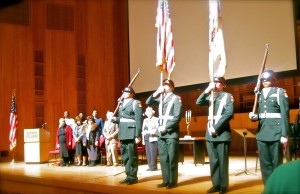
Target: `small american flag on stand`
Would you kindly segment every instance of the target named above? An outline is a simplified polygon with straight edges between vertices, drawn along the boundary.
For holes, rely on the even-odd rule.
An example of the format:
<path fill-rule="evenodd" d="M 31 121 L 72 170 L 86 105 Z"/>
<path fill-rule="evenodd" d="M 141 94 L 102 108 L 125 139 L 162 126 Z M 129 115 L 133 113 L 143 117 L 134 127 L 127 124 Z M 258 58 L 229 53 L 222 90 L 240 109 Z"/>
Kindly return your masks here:
<path fill-rule="evenodd" d="M 9 136 L 10 146 L 10 151 L 12 151 L 16 146 L 17 142 L 16 135 L 16 131 L 18 127 L 18 123 L 16 110 L 15 99 L 15 94 L 13 94 L 12 97 L 11 111 L 10 116 L 10 132 Z"/>
<path fill-rule="evenodd" d="M 156 67 L 157 67 L 163 71 L 168 75 L 168 78 L 170 78 L 172 72 L 175 66 L 174 45 L 172 30 L 170 14 L 169 9 L 168 0 L 158 0 L 157 14 L 155 27 L 157 27 L 157 54 Z"/>

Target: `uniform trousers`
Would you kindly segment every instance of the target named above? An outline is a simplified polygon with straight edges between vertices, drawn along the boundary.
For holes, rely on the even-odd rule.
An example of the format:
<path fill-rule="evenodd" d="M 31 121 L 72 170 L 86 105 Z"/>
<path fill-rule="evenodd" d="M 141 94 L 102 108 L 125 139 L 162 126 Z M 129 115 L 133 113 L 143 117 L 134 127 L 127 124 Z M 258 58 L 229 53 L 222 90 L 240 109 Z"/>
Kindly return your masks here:
<path fill-rule="evenodd" d="M 229 184 L 229 152 L 230 142 L 228 141 L 217 142 L 215 141 L 207 141 L 206 144 L 209 157 L 210 168 L 210 172 L 213 186 L 227 188 Z"/>
<path fill-rule="evenodd" d="M 118 163 L 118 155 L 117 148 L 118 142 L 114 142 L 107 140 L 105 141 L 106 147 L 107 163 L 107 165 L 113 165 L 111 164 L 117 165 Z"/>
<path fill-rule="evenodd" d="M 137 145 L 138 144 L 135 144 L 134 140 L 121 140 L 121 152 L 123 164 L 125 165 L 125 170 L 127 177 L 125 178 L 129 181 L 135 181 L 139 178 L 137 178 L 138 164 Z"/>
<path fill-rule="evenodd" d="M 158 143 L 159 154 L 160 160 L 161 169 L 162 173 L 163 183 L 168 184 L 172 184 L 176 185 L 178 181 L 178 168 L 179 148 L 179 139 L 177 138 L 159 138 Z"/>
<path fill-rule="evenodd" d="M 259 153 L 259 157 L 261 169 L 262 177 L 264 183 L 266 183 L 266 182 L 268 178 L 272 173 L 276 167 L 283 163 L 283 152 L 282 145 L 279 140 L 277 141 L 263 141 L 257 140 L 257 144 Z"/>
<path fill-rule="evenodd" d="M 158 145 L 157 141 L 151 142 L 147 140 L 145 140 L 146 155 L 148 164 L 150 170 L 156 170 L 157 168 L 157 157 L 158 149 Z"/>

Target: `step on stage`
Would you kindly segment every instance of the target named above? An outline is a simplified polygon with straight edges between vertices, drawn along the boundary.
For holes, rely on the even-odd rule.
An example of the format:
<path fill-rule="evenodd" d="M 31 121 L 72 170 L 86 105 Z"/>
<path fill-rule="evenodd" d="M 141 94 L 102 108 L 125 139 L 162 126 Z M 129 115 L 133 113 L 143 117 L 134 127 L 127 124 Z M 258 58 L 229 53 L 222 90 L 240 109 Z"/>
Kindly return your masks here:
<path fill-rule="evenodd" d="M 183 164 L 179 162 L 179 168 L 178 187 L 173 189 L 160 188 L 156 188 L 156 185 L 162 183 L 161 171 L 146 171 L 148 164 L 143 164 L 139 166 L 138 177 L 138 183 L 133 185 L 125 185 L 118 183 L 125 178 L 124 167 L 121 166 L 115 167 L 98 166 L 94 167 L 79 167 L 75 166 L 65 167 L 43 164 L 28 164 L 16 162 L 14 163 L 0 163 L 0 193 L 70 193 L 74 194 L 85 193 L 93 193 L 114 194 L 118 193 L 125 194 L 140 193 L 144 194 L 163 193 L 194 194 L 205 193 L 211 186 L 210 174 L 208 158 L 205 159 L 206 163 L 202 165 L 195 166 L 192 157 L 186 156 Z M 264 187 L 261 178 L 260 169 L 257 173 L 249 174 L 243 174 L 239 176 L 234 175 L 244 169 L 244 158 L 240 156 L 238 157 L 230 157 L 229 176 L 229 193 L 262 193 Z M 247 161 L 249 171 L 255 172 L 255 167 L 256 157 L 250 156 Z"/>

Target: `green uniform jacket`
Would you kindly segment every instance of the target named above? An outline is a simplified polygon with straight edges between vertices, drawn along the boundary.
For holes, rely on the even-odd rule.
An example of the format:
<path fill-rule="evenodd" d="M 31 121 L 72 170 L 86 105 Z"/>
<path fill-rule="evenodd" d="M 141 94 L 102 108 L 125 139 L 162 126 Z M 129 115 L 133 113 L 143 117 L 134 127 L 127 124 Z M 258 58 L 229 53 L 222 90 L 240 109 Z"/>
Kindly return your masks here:
<path fill-rule="evenodd" d="M 141 102 L 137 100 L 133 99 L 132 99 L 124 106 L 121 105 L 118 112 L 118 116 L 115 122 L 119 124 L 119 128 L 118 139 L 121 140 L 132 140 L 136 138 L 137 137 L 141 137 L 142 121 L 142 111 Z M 125 119 L 131 122 L 122 121 Z"/>
<path fill-rule="evenodd" d="M 256 136 L 257 140 L 264 141 L 275 141 L 279 140 L 283 136 L 288 136 L 289 128 L 289 105 L 288 98 L 286 94 L 284 89 L 276 87 L 272 87 L 265 100 L 263 93 L 260 95 L 258 102 L 259 124 L 258 131 Z M 260 118 L 266 113 L 279 113 L 281 116 L 281 118 Z"/>
<path fill-rule="evenodd" d="M 167 97 L 168 98 L 164 100 L 163 105 L 163 114 L 165 117 L 165 113 L 167 109 L 169 103 L 172 99 L 174 95 L 175 97 L 173 104 L 171 108 L 168 116 L 172 116 L 173 117 L 172 119 L 168 119 L 165 127 L 167 131 L 166 133 L 162 134 L 159 133 L 160 138 L 179 138 L 179 123 L 181 118 L 182 106 L 181 98 L 173 93 Z M 147 106 L 151 106 L 159 104 L 159 98 L 154 98 L 152 94 L 146 101 Z"/>
<path fill-rule="evenodd" d="M 213 135 L 213 136 L 209 134 L 208 130 L 206 130 L 206 140 L 211 141 L 231 141 L 231 135 L 230 126 L 229 122 L 233 116 L 234 108 L 234 104 L 232 95 L 229 93 L 222 91 L 214 101 L 214 116 L 215 116 L 219 108 L 221 101 L 226 94 L 227 94 L 226 102 L 225 105 L 222 110 L 221 117 L 213 126 L 216 131 L 219 135 Z M 198 98 L 196 102 L 197 105 L 204 106 L 208 106 L 209 104 L 210 95 L 209 95 L 204 92 L 198 97 Z"/>

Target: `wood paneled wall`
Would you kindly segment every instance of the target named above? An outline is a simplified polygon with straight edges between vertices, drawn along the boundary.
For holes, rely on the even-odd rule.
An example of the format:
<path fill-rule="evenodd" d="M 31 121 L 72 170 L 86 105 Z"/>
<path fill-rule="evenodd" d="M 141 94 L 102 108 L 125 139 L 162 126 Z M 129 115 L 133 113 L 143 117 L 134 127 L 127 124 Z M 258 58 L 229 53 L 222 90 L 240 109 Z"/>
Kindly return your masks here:
<path fill-rule="evenodd" d="M 17 147 L 15 151 L 15 159 L 20 160 L 24 159 L 23 129 L 40 127 L 43 122 L 47 123 L 46 127 L 51 133 L 51 140 L 54 149 L 55 134 L 58 124 L 58 119 L 62 117 L 65 110 L 69 111 L 71 117 L 75 117 L 82 109 L 86 115 L 91 115 L 92 109 L 97 109 L 101 117 L 104 117 L 107 110 L 113 110 L 117 104 L 116 99 L 120 96 L 123 86 L 128 84 L 129 80 L 128 59 L 128 27 L 127 0 L 47 0 L 43 1 L 25 0 L 17 4 L 10 5 L 0 9 L 0 99 L 1 115 L 0 130 L 0 150 L 9 150 L 9 120 L 12 90 L 16 89 L 16 101 L 19 126 L 17 133 Z M 18 12 L 22 12 L 25 18 L 22 24 L 18 23 Z"/>

